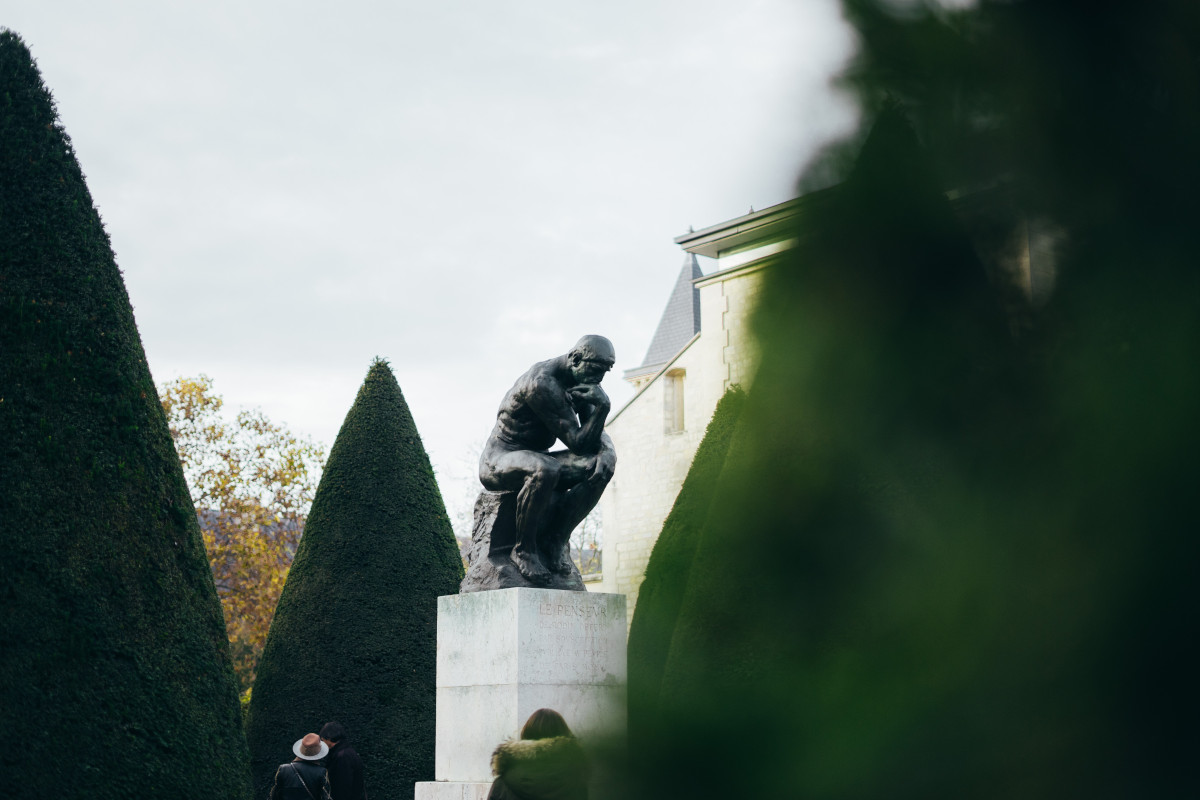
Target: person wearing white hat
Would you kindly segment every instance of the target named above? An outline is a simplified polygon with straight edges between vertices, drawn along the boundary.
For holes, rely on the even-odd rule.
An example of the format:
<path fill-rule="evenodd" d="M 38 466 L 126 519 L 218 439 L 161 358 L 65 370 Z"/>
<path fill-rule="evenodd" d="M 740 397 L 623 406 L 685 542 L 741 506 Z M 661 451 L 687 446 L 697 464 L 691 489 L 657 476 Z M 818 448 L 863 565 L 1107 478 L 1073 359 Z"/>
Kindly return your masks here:
<path fill-rule="evenodd" d="M 294 743 L 293 750 L 296 758 L 279 766 L 269 800 L 331 800 L 327 771 L 321 762 L 327 755 L 329 751 L 328 747 L 316 733 L 309 733 Z"/>

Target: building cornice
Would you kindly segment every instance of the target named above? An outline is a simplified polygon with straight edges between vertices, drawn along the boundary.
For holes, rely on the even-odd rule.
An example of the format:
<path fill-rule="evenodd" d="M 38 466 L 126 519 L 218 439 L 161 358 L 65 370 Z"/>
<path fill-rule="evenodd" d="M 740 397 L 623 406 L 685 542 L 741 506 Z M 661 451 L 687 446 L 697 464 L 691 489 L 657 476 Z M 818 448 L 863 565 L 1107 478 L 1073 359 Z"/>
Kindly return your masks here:
<path fill-rule="evenodd" d="M 795 217 L 807 206 L 820 199 L 831 190 L 823 189 L 734 219 L 676 237 L 673 241 L 686 251 L 712 258 L 720 258 L 734 253 L 740 249 L 776 237 L 782 239 L 790 238 L 795 224 Z"/>
<path fill-rule="evenodd" d="M 692 284 L 699 289 L 715 283 L 725 281 L 737 275 L 755 272 L 775 263 L 785 251 L 795 246 L 795 240 L 787 240 L 779 244 L 783 246 L 749 262 L 733 266 L 710 273 L 694 280 Z"/>

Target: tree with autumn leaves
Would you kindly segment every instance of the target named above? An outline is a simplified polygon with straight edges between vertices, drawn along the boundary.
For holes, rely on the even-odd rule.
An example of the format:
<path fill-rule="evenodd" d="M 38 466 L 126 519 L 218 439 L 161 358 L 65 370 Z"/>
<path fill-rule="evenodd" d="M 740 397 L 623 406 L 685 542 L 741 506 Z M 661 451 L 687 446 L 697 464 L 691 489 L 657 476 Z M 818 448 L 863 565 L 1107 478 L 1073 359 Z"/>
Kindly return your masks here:
<path fill-rule="evenodd" d="M 234 667 L 243 699 L 254 682 L 256 667 L 315 492 L 325 454 L 321 445 L 298 437 L 257 410 L 239 412 L 231 423 L 223 413 L 224 400 L 213 391 L 213 379 L 203 375 L 196 378 L 180 378 L 161 386 L 160 397 L 198 515 L 203 540 L 222 605 Z"/>

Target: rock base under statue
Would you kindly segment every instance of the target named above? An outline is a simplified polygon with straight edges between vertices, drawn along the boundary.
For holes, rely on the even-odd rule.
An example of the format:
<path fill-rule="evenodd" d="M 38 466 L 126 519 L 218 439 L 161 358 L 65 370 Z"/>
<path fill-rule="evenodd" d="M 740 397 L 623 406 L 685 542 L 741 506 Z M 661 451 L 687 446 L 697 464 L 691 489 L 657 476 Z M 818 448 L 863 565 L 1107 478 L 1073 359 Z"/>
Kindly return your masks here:
<path fill-rule="evenodd" d="M 480 493 L 475 504 L 472 540 L 467 554 L 468 568 L 460 587 L 461 593 L 467 593 L 509 588 L 542 588 L 569 591 L 586 591 L 580 572 L 571 559 L 569 544 L 564 550 L 556 571 L 550 563 L 544 563 L 550 571 L 549 580 L 536 584 L 528 580 L 510 559 L 510 554 L 515 543 L 517 492 L 494 492 L 485 490 Z"/>
<path fill-rule="evenodd" d="M 625 735 L 626 607 L 624 595 L 520 588 L 440 597 L 438 603 L 437 691 L 434 781 L 416 783 L 415 800 L 485 800 L 491 781 L 490 758 L 494 748 L 506 739 L 516 738 L 527 717 L 541 707 L 559 711 L 585 746 L 596 736 Z"/>

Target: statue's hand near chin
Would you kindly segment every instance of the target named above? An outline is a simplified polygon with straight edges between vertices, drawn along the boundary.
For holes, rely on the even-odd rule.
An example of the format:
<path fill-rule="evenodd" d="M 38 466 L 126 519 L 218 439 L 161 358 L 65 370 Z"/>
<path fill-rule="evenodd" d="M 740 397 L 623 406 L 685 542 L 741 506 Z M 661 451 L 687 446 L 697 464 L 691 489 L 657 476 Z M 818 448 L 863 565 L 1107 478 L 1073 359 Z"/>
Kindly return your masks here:
<path fill-rule="evenodd" d="M 599 384 L 586 383 L 577 385 L 568 389 L 568 394 L 573 402 L 584 402 L 598 407 L 602 407 L 606 409 L 610 408 L 610 401 L 607 395 Z"/>

